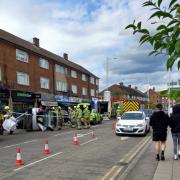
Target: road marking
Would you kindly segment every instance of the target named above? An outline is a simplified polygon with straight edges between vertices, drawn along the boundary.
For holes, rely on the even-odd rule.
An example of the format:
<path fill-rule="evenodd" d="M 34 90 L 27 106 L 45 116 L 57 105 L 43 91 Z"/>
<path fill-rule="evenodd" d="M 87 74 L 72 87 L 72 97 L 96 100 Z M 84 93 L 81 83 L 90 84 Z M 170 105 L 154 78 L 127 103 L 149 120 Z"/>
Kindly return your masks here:
<path fill-rule="evenodd" d="M 93 133 L 93 131 L 90 132 L 85 134 L 77 134 L 77 137 L 82 137 Z"/>
<path fill-rule="evenodd" d="M 150 137 L 147 137 L 142 140 L 133 148 L 126 154 L 125 155 L 123 158 L 121 158 L 119 162 L 122 162 L 129 163 L 137 154 L 145 145 L 150 139 L 152 137 L 148 136 Z M 120 165 L 120 166 L 115 165 L 104 175 L 106 176 L 103 176 L 101 180 L 105 180 L 107 179 L 114 180 L 121 171 L 123 170 L 124 166 Z"/>
<path fill-rule="evenodd" d="M 55 137 L 60 136 L 66 134 L 70 134 L 74 131 L 68 131 L 70 132 L 59 133 L 54 135 Z"/>
<path fill-rule="evenodd" d="M 51 155 L 45 158 L 39 160 L 31 163 L 19 168 L 12 170 L 16 172 L 17 171 L 21 170 L 25 168 L 33 165 L 45 160 L 53 157 L 63 153 L 64 152 L 58 152 L 58 153 Z"/>
<path fill-rule="evenodd" d="M 93 139 L 92 139 L 84 143 L 79 144 L 81 145 L 81 146 L 89 143 L 95 141 L 99 139 L 97 138 Z"/>
<path fill-rule="evenodd" d="M 36 142 L 38 140 L 30 140 L 32 141 L 27 141 L 16 144 L 5 146 L 0 148 L 1 149 L 6 149 L 11 147 L 18 146 L 23 144 L 27 144 L 32 142 Z"/>
<path fill-rule="evenodd" d="M 130 139 L 129 138 L 131 137 L 121 137 L 122 142 L 124 140 Z"/>

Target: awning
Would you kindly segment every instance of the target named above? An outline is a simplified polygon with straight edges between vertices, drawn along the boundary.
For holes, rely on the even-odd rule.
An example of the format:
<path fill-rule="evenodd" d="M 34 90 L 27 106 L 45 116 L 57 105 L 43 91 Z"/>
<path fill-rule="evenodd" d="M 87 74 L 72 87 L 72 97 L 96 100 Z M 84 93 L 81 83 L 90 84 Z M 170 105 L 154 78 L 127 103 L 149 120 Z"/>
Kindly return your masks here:
<path fill-rule="evenodd" d="M 41 104 L 44 106 L 58 106 L 58 103 L 54 101 L 41 101 Z"/>

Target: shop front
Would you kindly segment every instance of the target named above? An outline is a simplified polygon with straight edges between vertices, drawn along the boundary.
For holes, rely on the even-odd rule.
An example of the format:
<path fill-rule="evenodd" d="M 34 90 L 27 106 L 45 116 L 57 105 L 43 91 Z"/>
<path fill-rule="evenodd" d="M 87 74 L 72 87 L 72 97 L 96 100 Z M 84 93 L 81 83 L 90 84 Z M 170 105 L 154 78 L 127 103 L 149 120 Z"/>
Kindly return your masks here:
<path fill-rule="evenodd" d="M 14 113 L 15 112 L 23 112 L 28 111 L 28 110 L 33 108 L 35 103 L 34 93 L 25 91 L 13 90 L 9 90 L 10 92 L 9 102 L 12 98 L 12 104 Z"/>
<path fill-rule="evenodd" d="M 9 94 L 9 90 L 7 89 L 0 89 L 0 108 L 1 108 L 6 105 L 8 105 Z"/>

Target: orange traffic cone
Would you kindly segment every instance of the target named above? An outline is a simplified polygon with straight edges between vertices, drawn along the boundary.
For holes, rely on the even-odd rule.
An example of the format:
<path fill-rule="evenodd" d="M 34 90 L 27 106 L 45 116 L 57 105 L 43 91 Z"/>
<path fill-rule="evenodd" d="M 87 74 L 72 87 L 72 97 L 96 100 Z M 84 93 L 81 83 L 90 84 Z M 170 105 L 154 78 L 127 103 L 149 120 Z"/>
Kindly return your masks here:
<path fill-rule="evenodd" d="M 77 136 L 77 132 L 74 133 L 73 144 L 75 145 L 79 145 L 79 142 Z"/>
<path fill-rule="evenodd" d="M 94 129 L 91 134 L 91 137 L 94 138 L 96 137 L 94 131 Z"/>
<path fill-rule="evenodd" d="M 114 131 L 115 127 L 115 123 L 112 124 L 112 128 Z"/>
<path fill-rule="evenodd" d="M 20 148 L 17 148 L 16 151 L 17 154 L 16 163 L 17 166 L 20 166 L 24 164 L 23 160 L 21 159 L 21 155 Z"/>
<path fill-rule="evenodd" d="M 46 139 L 45 142 L 45 148 L 43 152 L 45 154 L 50 154 L 50 152 L 48 144 L 48 139 Z"/>

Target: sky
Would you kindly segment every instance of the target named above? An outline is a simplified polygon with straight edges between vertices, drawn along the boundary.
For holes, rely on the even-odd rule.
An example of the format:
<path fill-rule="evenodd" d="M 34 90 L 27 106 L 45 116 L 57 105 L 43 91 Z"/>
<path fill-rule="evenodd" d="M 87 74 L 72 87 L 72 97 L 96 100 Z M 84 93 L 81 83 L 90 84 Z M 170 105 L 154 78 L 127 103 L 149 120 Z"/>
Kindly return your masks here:
<path fill-rule="evenodd" d="M 137 86 L 139 90 L 145 92 L 150 87 L 154 87 L 159 91 L 167 88 L 167 83 L 169 79 L 175 81 L 179 79 L 180 74 L 175 65 L 169 76 L 169 74 L 166 69 L 166 61 L 167 57 L 163 56 L 148 56 L 148 53 L 152 50 L 150 46 L 146 44 L 142 46 L 139 46 L 139 35 L 132 35 L 132 30 L 125 30 L 125 27 L 135 19 L 143 22 L 143 26 L 147 27 L 151 30 L 154 31 L 154 26 L 147 20 L 151 14 L 149 9 L 141 7 L 144 0 L 0 0 L 0 28 L 26 40 L 32 42 L 32 37 L 38 37 L 40 40 L 40 46 L 58 55 L 63 56 L 63 53 L 68 53 L 70 60 L 82 66 L 100 78 L 99 84 L 100 88 L 100 91 L 113 84 L 117 84 L 122 82 L 127 86 L 131 84 L 133 87 Z"/>

